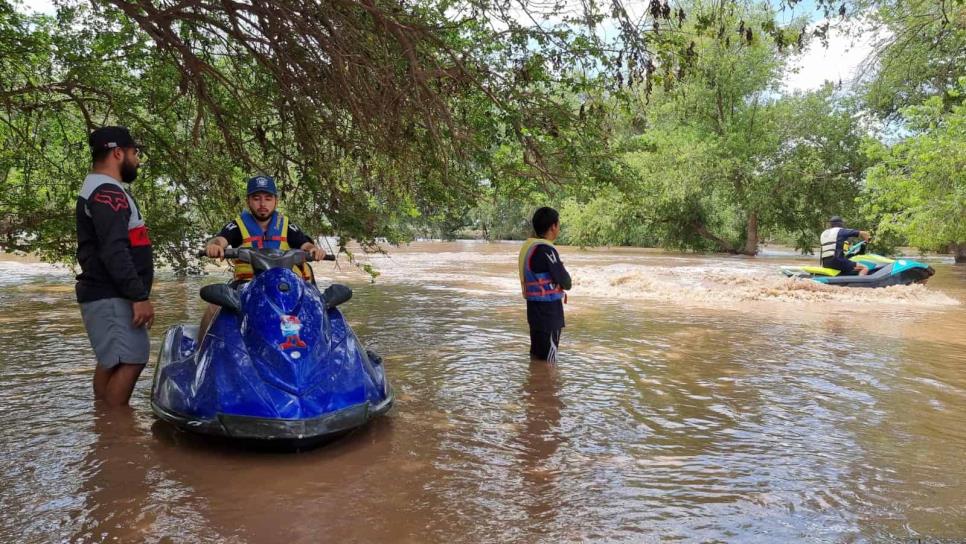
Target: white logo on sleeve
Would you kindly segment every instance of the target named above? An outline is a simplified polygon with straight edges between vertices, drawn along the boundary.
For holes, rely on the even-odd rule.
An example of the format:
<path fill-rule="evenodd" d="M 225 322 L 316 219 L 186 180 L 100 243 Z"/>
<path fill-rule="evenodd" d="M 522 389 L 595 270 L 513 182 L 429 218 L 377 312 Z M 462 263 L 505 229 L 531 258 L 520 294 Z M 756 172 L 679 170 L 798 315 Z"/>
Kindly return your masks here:
<path fill-rule="evenodd" d="M 547 253 L 547 257 L 551 264 L 556 264 L 557 262 L 557 258 L 555 253 L 549 252 L 551 253 Z"/>

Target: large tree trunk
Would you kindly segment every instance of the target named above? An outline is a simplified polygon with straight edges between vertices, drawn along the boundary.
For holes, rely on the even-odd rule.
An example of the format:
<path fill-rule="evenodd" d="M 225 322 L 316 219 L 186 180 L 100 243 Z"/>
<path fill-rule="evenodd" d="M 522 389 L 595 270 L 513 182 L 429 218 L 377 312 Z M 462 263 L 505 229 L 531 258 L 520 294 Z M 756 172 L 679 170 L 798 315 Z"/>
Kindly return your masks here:
<path fill-rule="evenodd" d="M 691 226 L 698 235 L 704 238 L 711 240 L 717 244 L 720 250 L 729 253 L 738 253 L 737 249 L 732 244 L 710 232 L 702 222 L 698 221 L 692 221 Z"/>
<path fill-rule="evenodd" d="M 951 253 L 952 253 L 957 264 L 962 264 L 966 263 L 966 242 L 962 242 L 960 243 L 952 243 L 948 246 Z"/>
<path fill-rule="evenodd" d="M 758 230 L 758 220 L 756 212 L 751 212 L 748 216 L 746 227 L 746 239 L 745 244 L 742 248 L 737 247 L 726 240 L 709 231 L 705 225 L 699 221 L 692 221 L 691 225 L 695 232 L 702 237 L 715 242 L 718 246 L 720 251 L 735 254 L 749 255 L 753 256 L 757 254 L 759 241 Z"/>
<path fill-rule="evenodd" d="M 758 220 L 756 212 L 750 212 L 746 224 L 746 238 L 745 245 L 741 253 L 745 255 L 749 255 L 753 256 L 757 254 L 759 242 L 758 229 Z"/>

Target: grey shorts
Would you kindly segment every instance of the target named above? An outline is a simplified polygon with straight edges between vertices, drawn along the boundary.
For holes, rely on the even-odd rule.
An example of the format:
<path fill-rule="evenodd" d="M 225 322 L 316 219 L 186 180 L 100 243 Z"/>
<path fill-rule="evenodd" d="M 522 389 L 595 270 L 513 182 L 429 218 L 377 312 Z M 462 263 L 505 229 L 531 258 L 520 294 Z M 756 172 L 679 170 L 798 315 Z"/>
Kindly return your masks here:
<path fill-rule="evenodd" d="M 120 363 L 133 364 L 147 364 L 150 354 L 150 343 L 147 327 L 134 328 L 132 324 L 133 316 L 132 301 L 121 298 L 108 298 L 80 304 L 82 318 L 99 366 L 109 369 Z"/>

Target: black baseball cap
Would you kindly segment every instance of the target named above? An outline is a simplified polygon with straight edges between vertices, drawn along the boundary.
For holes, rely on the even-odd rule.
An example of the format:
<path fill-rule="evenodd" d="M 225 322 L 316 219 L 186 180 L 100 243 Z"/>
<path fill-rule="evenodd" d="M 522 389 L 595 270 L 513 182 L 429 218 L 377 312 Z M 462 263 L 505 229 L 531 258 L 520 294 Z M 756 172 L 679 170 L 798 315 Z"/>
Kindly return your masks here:
<path fill-rule="evenodd" d="M 120 126 L 106 126 L 94 130 L 89 136 L 89 144 L 92 151 L 96 151 L 104 149 L 123 148 L 140 148 L 141 146 L 137 144 L 126 127 Z"/>
<path fill-rule="evenodd" d="M 835 215 L 837 216 L 832 216 L 829 220 L 829 224 L 835 226 L 840 226 L 844 225 L 844 221 L 842 217 Z"/>

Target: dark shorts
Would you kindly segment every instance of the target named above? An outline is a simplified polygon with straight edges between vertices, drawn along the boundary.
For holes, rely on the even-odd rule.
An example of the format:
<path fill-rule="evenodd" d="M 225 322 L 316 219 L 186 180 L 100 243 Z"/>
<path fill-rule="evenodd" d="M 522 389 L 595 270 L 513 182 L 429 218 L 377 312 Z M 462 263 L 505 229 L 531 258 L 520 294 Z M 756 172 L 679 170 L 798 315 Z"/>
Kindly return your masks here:
<path fill-rule="evenodd" d="M 131 364 L 147 364 L 150 354 L 150 346 L 149 335 L 146 327 L 133 328 L 133 309 L 131 301 L 123 298 L 108 298 L 80 304 L 82 318 L 99 366 L 106 369 L 111 369 L 120 363 Z"/>
<path fill-rule="evenodd" d="M 825 267 L 835 269 L 840 271 L 842 275 L 856 275 L 856 267 L 854 262 L 847 259 L 841 258 L 839 259 L 830 259 L 824 263 L 823 263 Z"/>
<path fill-rule="evenodd" d="M 533 359 L 544 360 L 552 363 L 556 363 L 556 356 L 561 334 L 561 329 L 557 329 L 549 331 L 530 329 L 530 338 L 531 342 L 530 349 L 530 354 Z"/>

